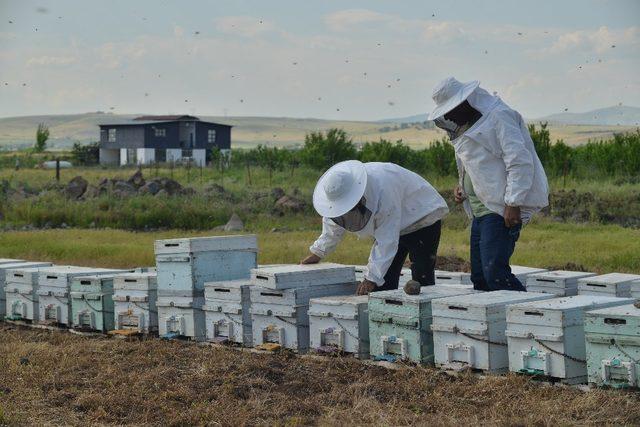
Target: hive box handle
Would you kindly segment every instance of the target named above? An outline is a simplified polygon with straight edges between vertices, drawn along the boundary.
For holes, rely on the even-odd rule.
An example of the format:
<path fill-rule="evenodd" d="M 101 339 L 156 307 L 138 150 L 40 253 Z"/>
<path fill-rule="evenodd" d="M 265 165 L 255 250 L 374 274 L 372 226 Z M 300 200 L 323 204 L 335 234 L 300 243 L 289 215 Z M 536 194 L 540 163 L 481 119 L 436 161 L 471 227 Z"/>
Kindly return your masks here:
<path fill-rule="evenodd" d="M 24 277 L 24 275 L 20 273 L 14 273 L 14 277 Z"/>
<path fill-rule="evenodd" d="M 268 280 L 268 277 L 260 275 L 258 275 L 257 274 L 256 279 L 261 280 Z"/>
<path fill-rule="evenodd" d="M 607 286 L 605 284 L 591 283 L 587 283 L 587 286 L 595 287 L 599 287 L 604 288 Z"/>
<path fill-rule="evenodd" d="M 468 309 L 466 307 L 456 306 L 451 305 L 447 307 L 452 310 L 458 310 L 467 311 Z"/>
<path fill-rule="evenodd" d="M 230 291 L 230 289 L 218 288 L 214 288 L 215 293 L 216 292 L 220 292 L 229 293 Z"/>
<path fill-rule="evenodd" d="M 524 313 L 525 315 L 536 316 L 544 316 L 544 314 L 540 312 L 534 311 L 525 311 Z"/>
<path fill-rule="evenodd" d="M 627 323 L 625 319 L 609 318 L 605 318 L 604 321 L 605 324 L 620 325 L 625 324 Z"/>
<path fill-rule="evenodd" d="M 401 301 L 386 299 L 385 300 L 385 304 L 398 305 L 403 305 L 403 302 Z"/>
<path fill-rule="evenodd" d="M 180 245 L 177 243 L 167 243 L 166 242 L 165 247 L 176 247 Z"/>
<path fill-rule="evenodd" d="M 261 292 L 260 295 L 263 296 L 268 296 L 281 297 L 284 295 L 280 293 L 268 292 Z"/>
<path fill-rule="evenodd" d="M 134 283 L 138 281 L 135 279 L 124 279 L 125 282 Z"/>

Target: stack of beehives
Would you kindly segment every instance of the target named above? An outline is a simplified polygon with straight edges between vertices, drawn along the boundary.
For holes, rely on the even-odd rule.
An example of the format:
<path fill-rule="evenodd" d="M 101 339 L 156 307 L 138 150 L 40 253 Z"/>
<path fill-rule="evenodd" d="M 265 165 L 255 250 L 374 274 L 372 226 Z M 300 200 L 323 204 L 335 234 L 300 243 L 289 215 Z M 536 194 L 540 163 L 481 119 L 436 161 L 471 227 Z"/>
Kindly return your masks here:
<path fill-rule="evenodd" d="M 253 344 L 259 348 L 270 349 L 283 347 L 303 353 L 308 350 L 310 337 L 308 309 L 310 299 L 318 297 L 355 294 L 356 286 L 354 267 L 335 264 L 318 264 L 316 265 L 287 265 L 259 268 L 252 270 L 251 279 L 253 285 L 250 289 L 252 331 L 253 335 Z"/>
<path fill-rule="evenodd" d="M 257 241 L 255 235 L 237 236 L 205 237 L 165 240 L 156 241 L 155 246 L 158 285 L 157 300 L 159 328 L 160 335 L 165 338 L 187 337 L 200 341 L 205 340 L 206 336 L 204 307 L 205 301 L 204 294 L 205 282 L 220 281 L 248 278 L 251 269 L 257 267 Z"/>

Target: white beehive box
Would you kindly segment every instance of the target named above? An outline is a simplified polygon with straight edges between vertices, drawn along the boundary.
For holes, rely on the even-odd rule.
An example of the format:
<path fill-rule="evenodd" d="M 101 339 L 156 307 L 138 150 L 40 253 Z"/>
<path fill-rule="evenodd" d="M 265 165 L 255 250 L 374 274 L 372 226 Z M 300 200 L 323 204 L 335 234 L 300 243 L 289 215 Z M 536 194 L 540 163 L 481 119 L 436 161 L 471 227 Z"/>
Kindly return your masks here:
<path fill-rule="evenodd" d="M 251 280 L 254 285 L 271 289 L 283 289 L 309 287 L 355 282 L 355 272 L 353 267 L 338 264 L 328 263 L 320 263 L 322 264 L 300 265 L 287 265 L 253 269 L 251 272 Z"/>
<path fill-rule="evenodd" d="M 412 272 L 410 268 L 402 268 L 399 279 L 399 287 L 402 287 L 408 281 L 412 279 Z M 354 265 L 355 275 L 355 281 L 361 282 L 364 278 L 367 267 L 366 265 Z"/>
<path fill-rule="evenodd" d="M 631 297 L 631 283 L 636 280 L 640 280 L 640 275 L 619 273 L 608 273 L 610 274 L 599 275 L 581 279 L 578 280 L 578 295 L 597 295 L 623 297 Z"/>
<path fill-rule="evenodd" d="M 526 282 L 528 277 L 533 274 L 537 274 L 547 272 L 547 269 L 532 267 L 520 266 L 516 265 L 512 265 L 511 268 L 512 273 L 517 277 L 524 286 L 526 286 Z"/>
<path fill-rule="evenodd" d="M 51 266 L 51 263 L 43 263 L 42 267 L 31 267 L 27 268 L 21 267 L 14 269 L 8 269 L 4 270 L 5 278 L 6 313 L 5 314 L 9 320 L 17 320 L 31 322 L 38 322 L 38 297 L 37 293 L 40 268 Z M 4 264 L 7 265 L 16 265 L 14 264 Z"/>
<path fill-rule="evenodd" d="M 183 291 L 186 296 L 193 290 L 204 290 L 204 282 L 244 279 L 249 277 L 251 269 L 257 266 L 257 240 L 255 235 L 242 235 L 240 236 L 224 236 L 159 240 L 155 242 L 155 249 L 158 279 L 159 296 L 163 295 L 164 291 Z"/>
<path fill-rule="evenodd" d="M 217 342 L 235 342 L 248 347 L 252 346 L 252 335 L 250 305 L 250 289 L 252 285 L 249 280 L 236 280 L 238 281 L 215 282 L 209 282 L 205 284 L 205 304 L 202 309 L 205 311 L 206 335 L 208 341 Z"/>
<path fill-rule="evenodd" d="M 504 372 L 509 368 L 506 331 L 506 308 L 509 304 L 555 298 L 550 294 L 499 290 L 437 299 L 432 301 L 432 327 L 434 343 L 435 364 L 446 369 L 454 369 L 465 367 L 493 372 Z"/>
<path fill-rule="evenodd" d="M 196 341 L 203 341 L 206 339 L 205 320 L 205 313 L 202 309 L 205 303 L 203 291 L 194 291 L 193 295 L 175 295 L 171 296 L 165 295 L 158 295 L 157 303 L 158 311 L 159 334 L 161 338 L 169 339 L 178 338 L 189 338 Z"/>
<path fill-rule="evenodd" d="M 631 283 L 630 287 L 630 291 L 631 297 L 636 299 L 640 299 L 640 280 L 635 280 Z"/>
<path fill-rule="evenodd" d="M 35 262 L 21 261 L 16 262 L 0 264 L 0 319 L 4 319 L 6 312 L 6 296 L 5 287 L 6 283 L 5 279 L 7 270 L 17 268 L 23 268 L 45 266 L 50 266 L 52 263 Z"/>
<path fill-rule="evenodd" d="M 596 275 L 595 273 L 558 270 L 541 273 L 528 275 L 526 285 L 527 291 L 535 292 L 550 293 L 559 296 L 570 296 L 577 295 L 577 283 L 579 279 Z"/>
<path fill-rule="evenodd" d="M 275 344 L 303 353 L 309 349 L 309 330 L 308 307 L 310 298 L 340 295 L 354 295 L 357 288 L 357 282 L 350 282 L 341 284 L 312 286 L 312 287 L 280 289 L 271 289 L 252 286 L 250 291 L 253 340 L 253 346 L 261 346 L 265 344 Z"/>
<path fill-rule="evenodd" d="M 155 272 L 140 272 L 120 275 L 116 276 L 114 280 L 114 322 L 116 331 L 134 331 L 145 334 L 157 332 L 158 328 L 157 299 L 157 276 Z"/>
<path fill-rule="evenodd" d="M 350 353 L 359 358 L 367 359 L 369 355 L 368 301 L 368 296 L 361 296 L 350 295 L 346 296 L 334 296 L 310 299 L 308 314 L 309 318 L 310 344 L 311 348 L 321 352 L 329 353 L 334 351 Z"/>
<path fill-rule="evenodd" d="M 588 379 L 590 384 L 611 386 L 615 388 L 640 387 L 640 309 L 632 304 L 619 306 L 589 311 L 585 314 L 584 331 L 585 329 Z"/>
<path fill-rule="evenodd" d="M 627 304 L 633 299 L 586 295 L 573 296 L 511 305 L 507 307 L 507 335 L 509 355 L 509 369 L 514 372 L 520 372 L 557 378 L 569 383 L 586 382 L 587 372 L 583 323 L 585 311 Z"/>
<path fill-rule="evenodd" d="M 471 281 L 471 277 L 470 273 L 458 272 L 454 272 L 439 270 L 435 270 L 435 285 L 463 285 L 473 287 L 473 283 Z"/>
<path fill-rule="evenodd" d="M 98 268 L 70 266 L 56 266 L 40 269 L 38 284 L 39 314 L 39 322 L 49 324 L 70 325 L 71 307 L 69 297 L 71 280 L 76 277 L 82 276 L 99 275 L 112 275 L 115 273 L 127 273 L 127 270 L 122 270 Z"/>

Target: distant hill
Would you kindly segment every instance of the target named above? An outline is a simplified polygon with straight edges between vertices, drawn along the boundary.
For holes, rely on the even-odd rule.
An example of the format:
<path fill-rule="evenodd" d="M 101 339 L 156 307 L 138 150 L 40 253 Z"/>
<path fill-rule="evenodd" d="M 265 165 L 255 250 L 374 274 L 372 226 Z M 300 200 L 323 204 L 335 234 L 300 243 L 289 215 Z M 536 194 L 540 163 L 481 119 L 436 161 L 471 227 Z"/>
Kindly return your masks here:
<path fill-rule="evenodd" d="M 582 113 L 565 112 L 546 116 L 535 120 L 536 121 L 547 121 L 551 123 L 563 124 L 621 126 L 640 126 L 640 108 L 628 106 L 613 106 L 611 107 L 603 108 Z"/>
<path fill-rule="evenodd" d="M 421 123 L 427 120 L 427 113 L 421 114 L 404 117 L 378 120 L 377 122 L 384 123 L 395 123 L 399 124 L 404 123 Z"/>

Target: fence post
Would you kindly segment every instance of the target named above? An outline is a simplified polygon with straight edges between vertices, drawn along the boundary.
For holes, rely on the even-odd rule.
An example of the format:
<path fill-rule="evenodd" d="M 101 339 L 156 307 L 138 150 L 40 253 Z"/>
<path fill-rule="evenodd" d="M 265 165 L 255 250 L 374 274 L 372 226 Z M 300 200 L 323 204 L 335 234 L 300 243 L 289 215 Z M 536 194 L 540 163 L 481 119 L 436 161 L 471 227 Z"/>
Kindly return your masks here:
<path fill-rule="evenodd" d="M 58 158 L 56 158 L 56 181 L 59 182 L 60 182 L 60 159 Z"/>

